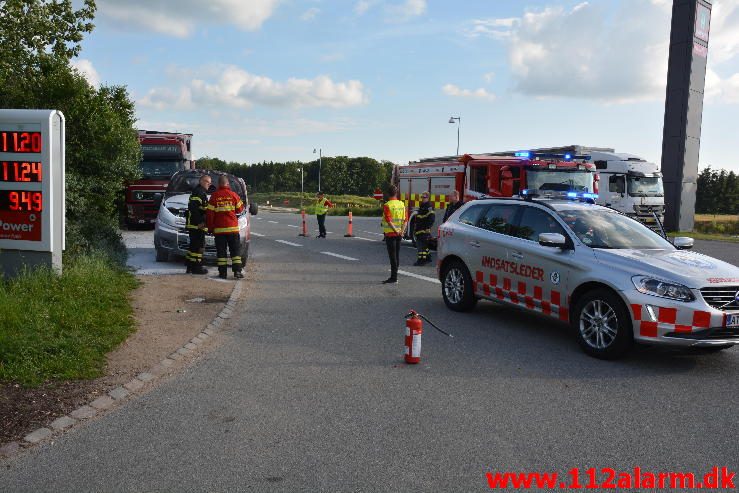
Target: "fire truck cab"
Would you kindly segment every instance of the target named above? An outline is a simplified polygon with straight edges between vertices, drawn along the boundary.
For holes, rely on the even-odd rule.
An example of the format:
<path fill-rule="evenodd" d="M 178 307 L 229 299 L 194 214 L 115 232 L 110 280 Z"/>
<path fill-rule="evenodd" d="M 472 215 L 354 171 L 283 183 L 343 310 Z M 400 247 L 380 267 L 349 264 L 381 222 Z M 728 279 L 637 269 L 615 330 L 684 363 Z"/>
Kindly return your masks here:
<path fill-rule="evenodd" d="M 191 169 L 195 166 L 192 159 L 191 144 L 192 134 L 186 134 L 156 131 L 139 130 L 139 140 L 142 152 L 142 160 L 140 164 L 142 178 L 127 185 L 125 198 L 126 212 L 126 223 L 129 228 L 134 226 L 155 225 L 160 203 L 171 177 L 178 171 Z"/>
<path fill-rule="evenodd" d="M 485 154 L 466 154 L 461 156 L 429 158 L 410 163 L 406 166 L 395 166 L 394 181 L 399 188 L 400 198 L 409 209 L 409 226 L 406 232 L 406 239 L 413 240 L 415 210 L 420 204 L 421 194 L 427 190 L 437 216 L 436 225 L 440 225 L 444 212 L 454 190 L 458 191 L 465 202 L 479 198 L 492 197 L 510 197 L 524 194 L 569 196 L 573 197 L 598 193 L 598 178 L 595 165 L 588 161 L 588 156 L 568 154 L 537 153 L 529 151 L 506 152 Z"/>

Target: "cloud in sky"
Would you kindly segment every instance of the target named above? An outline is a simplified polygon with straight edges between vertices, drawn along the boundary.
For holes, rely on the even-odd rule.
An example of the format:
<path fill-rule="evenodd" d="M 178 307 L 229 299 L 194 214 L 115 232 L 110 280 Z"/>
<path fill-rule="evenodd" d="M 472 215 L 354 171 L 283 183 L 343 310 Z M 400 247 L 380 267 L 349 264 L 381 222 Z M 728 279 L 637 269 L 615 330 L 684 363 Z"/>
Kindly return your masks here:
<path fill-rule="evenodd" d="M 389 5 L 386 8 L 387 19 L 392 22 L 403 22 L 415 17 L 423 15 L 427 9 L 427 0 L 405 0 L 402 2 Z"/>
<path fill-rule="evenodd" d="M 487 101 L 494 101 L 496 98 L 495 94 L 488 92 L 485 88 L 480 88 L 472 90 L 468 89 L 463 89 L 453 84 L 446 84 L 442 87 L 442 91 L 448 96 L 457 97 L 469 98 Z"/>
<path fill-rule="evenodd" d="M 84 76 L 91 85 L 95 87 L 99 87 L 101 82 L 100 77 L 97 71 L 94 67 L 91 61 L 87 59 L 75 59 L 71 61 L 72 67 L 76 69 L 80 74 Z"/>
<path fill-rule="evenodd" d="M 242 0 L 209 0 L 205 2 L 198 0 L 159 0 L 155 2 L 148 0 L 126 0 L 125 2 L 113 0 L 104 0 L 99 3 L 100 15 L 113 21 L 117 24 L 153 31 L 167 35 L 184 38 L 192 34 L 197 27 L 206 24 L 231 24 L 242 30 L 253 31 L 259 29 L 266 20 L 271 17 L 280 0 L 250 0 L 246 3 Z"/>
<path fill-rule="evenodd" d="M 312 7 L 304 12 L 300 17 L 302 21 L 308 22 L 314 20 L 319 12 L 321 10 L 315 7 Z"/>
<path fill-rule="evenodd" d="M 602 3 L 582 2 L 571 8 L 552 6 L 527 10 L 519 17 L 474 19 L 466 35 L 472 38 L 487 37 L 506 44 L 514 90 L 525 95 L 546 98 L 560 97 L 597 100 L 607 103 L 627 103 L 646 100 L 662 100 L 664 96 L 668 60 L 671 2 L 664 0 L 625 0 L 612 12 Z M 714 3 L 709 51 L 709 66 L 732 60 L 739 52 L 739 0 Z M 734 87 L 739 75 L 729 76 L 724 80 L 714 71 L 710 76 L 711 100 L 720 99 L 733 102 Z"/>
<path fill-rule="evenodd" d="M 159 109 L 174 107 L 190 108 L 204 106 L 214 106 L 249 108 L 255 105 L 292 108 L 309 108 L 322 107 L 339 108 L 363 105 L 369 101 L 361 81 L 351 80 L 344 82 L 335 82 L 327 76 L 321 74 L 313 79 L 291 78 L 284 82 L 279 82 L 265 76 L 255 75 L 235 66 L 225 66 L 216 80 L 193 79 L 189 85 L 176 90 L 165 88 L 155 88 L 139 101 L 140 105 Z M 210 74 L 213 68 L 208 68 L 203 71 Z"/>
<path fill-rule="evenodd" d="M 360 0 L 358 1 L 357 1 L 354 7 L 354 11 L 356 15 L 362 15 L 366 13 L 370 8 L 372 5 L 371 1 L 365 0 Z"/>

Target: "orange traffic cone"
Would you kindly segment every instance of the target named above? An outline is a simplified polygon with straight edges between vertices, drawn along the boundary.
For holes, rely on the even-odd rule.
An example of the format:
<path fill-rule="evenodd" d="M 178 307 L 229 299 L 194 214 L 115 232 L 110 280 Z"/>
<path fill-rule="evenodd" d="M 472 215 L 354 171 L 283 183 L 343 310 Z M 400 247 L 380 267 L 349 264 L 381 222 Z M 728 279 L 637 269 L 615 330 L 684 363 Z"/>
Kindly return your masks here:
<path fill-rule="evenodd" d="M 308 236 L 307 231 L 306 218 L 305 214 L 305 210 L 301 210 L 302 220 L 302 227 L 301 232 L 299 236 L 307 237 Z"/>
<path fill-rule="evenodd" d="M 347 233 L 343 236 L 348 237 L 353 237 L 353 222 L 352 213 L 353 212 L 349 211 L 347 231 Z"/>

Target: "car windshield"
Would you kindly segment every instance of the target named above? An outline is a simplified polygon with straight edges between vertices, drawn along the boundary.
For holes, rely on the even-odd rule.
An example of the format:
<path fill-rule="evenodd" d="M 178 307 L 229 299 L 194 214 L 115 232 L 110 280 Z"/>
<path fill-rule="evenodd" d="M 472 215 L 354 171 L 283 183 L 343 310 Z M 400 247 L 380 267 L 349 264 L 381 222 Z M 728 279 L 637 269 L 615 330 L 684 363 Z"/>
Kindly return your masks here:
<path fill-rule="evenodd" d="M 619 249 L 674 249 L 673 245 L 639 222 L 615 211 L 599 208 L 597 209 L 575 209 L 558 211 L 559 216 L 563 219 L 575 235 L 586 245 L 592 248 Z"/>
<path fill-rule="evenodd" d="M 632 196 L 654 196 L 659 197 L 664 196 L 662 177 L 642 177 L 629 175 L 628 180 L 628 193 Z"/>
<path fill-rule="evenodd" d="M 181 169 L 182 161 L 147 161 L 145 160 L 140 162 L 140 168 L 142 172 L 142 177 L 145 179 L 170 179 L 175 173 Z"/>
<path fill-rule="evenodd" d="M 180 174 L 174 176 L 168 185 L 166 192 L 167 196 L 182 194 L 189 194 L 198 184 L 201 175 L 188 172 Z M 243 191 L 241 185 L 235 177 L 229 175 L 229 183 L 231 189 L 243 197 Z M 216 191 L 218 179 L 220 175 L 216 174 L 208 173 L 211 177 L 212 183 L 208 191 L 209 194 Z"/>
<path fill-rule="evenodd" d="M 592 192 L 593 173 L 588 171 L 565 171 L 543 170 L 530 170 L 527 171 L 527 188 L 532 189 L 556 191 L 575 191 Z"/>

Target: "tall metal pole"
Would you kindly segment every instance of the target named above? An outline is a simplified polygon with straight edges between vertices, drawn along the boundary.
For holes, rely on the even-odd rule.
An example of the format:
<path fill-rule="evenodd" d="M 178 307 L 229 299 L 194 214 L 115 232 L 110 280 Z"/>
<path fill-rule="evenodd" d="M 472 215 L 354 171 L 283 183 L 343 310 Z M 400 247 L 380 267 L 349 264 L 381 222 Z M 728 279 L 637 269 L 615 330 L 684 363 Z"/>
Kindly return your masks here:
<path fill-rule="evenodd" d="M 461 120 L 461 116 L 455 117 L 451 116 L 453 117 L 450 117 L 449 122 L 450 124 L 455 122 L 455 120 L 458 124 L 457 135 L 457 151 L 456 155 L 458 156 L 459 154 L 460 134 Z"/>
<path fill-rule="evenodd" d="M 460 136 L 461 118 L 458 118 L 458 123 L 457 142 L 457 150 L 456 154 L 458 157 L 459 153 Z"/>

